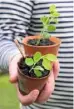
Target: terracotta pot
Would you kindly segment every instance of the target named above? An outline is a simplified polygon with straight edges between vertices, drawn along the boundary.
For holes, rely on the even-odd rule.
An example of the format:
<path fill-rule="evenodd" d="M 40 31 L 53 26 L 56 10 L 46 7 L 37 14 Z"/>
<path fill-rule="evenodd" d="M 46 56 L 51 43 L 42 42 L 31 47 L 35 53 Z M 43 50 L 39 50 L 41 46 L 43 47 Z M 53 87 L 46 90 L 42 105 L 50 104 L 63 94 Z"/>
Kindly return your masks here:
<path fill-rule="evenodd" d="M 35 89 L 42 90 L 42 89 L 46 83 L 48 79 L 49 75 L 50 77 L 50 72 L 47 76 L 40 78 L 33 78 L 23 74 L 21 71 L 19 67 L 18 68 L 18 85 L 19 89 L 22 94 L 27 94 L 31 91 Z"/>
<path fill-rule="evenodd" d="M 37 39 L 41 37 L 39 36 L 27 36 L 29 37 L 25 37 L 23 40 L 24 47 L 25 53 L 25 54 L 30 56 L 31 55 L 35 54 L 35 52 L 39 52 L 38 51 L 42 53 L 43 55 L 46 54 L 50 53 L 56 55 L 58 54 L 58 50 L 60 46 L 61 40 L 58 38 L 54 37 L 50 37 L 50 40 L 55 43 L 54 45 L 44 46 L 36 46 L 27 44 L 28 40 L 33 39 Z"/>

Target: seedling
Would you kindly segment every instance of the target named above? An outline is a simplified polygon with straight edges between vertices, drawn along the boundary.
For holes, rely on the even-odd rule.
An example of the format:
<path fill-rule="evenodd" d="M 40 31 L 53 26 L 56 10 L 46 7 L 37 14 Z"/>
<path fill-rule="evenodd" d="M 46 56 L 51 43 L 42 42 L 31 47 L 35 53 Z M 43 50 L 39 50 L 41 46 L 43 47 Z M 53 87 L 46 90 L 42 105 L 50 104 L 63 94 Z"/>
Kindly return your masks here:
<path fill-rule="evenodd" d="M 36 52 L 33 56 L 33 57 L 30 58 L 26 57 L 25 62 L 26 65 L 31 66 L 31 69 L 29 71 L 31 74 L 32 69 L 37 77 L 41 77 L 42 75 L 42 71 L 46 70 L 45 69 L 50 71 L 52 68 L 52 64 L 51 63 L 57 59 L 55 55 L 51 54 L 42 55 L 40 52 Z M 38 65 L 38 63 L 41 59 L 42 63 L 42 65 Z"/>
<path fill-rule="evenodd" d="M 49 8 L 49 16 L 42 16 L 40 19 L 40 20 L 42 23 L 43 28 L 42 29 L 40 33 L 41 38 L 46 39 L 50 38 L 51 35 L 50 32 L 54 32 L 56 29 L 55 23 L 56 25 L 58 22 L 58 18 L 60 15 L 56 8 L 56 7 L 53 3 Z M 38 40 L 36 45 L 38 45 L 40 43 L 40 39 Z"/>

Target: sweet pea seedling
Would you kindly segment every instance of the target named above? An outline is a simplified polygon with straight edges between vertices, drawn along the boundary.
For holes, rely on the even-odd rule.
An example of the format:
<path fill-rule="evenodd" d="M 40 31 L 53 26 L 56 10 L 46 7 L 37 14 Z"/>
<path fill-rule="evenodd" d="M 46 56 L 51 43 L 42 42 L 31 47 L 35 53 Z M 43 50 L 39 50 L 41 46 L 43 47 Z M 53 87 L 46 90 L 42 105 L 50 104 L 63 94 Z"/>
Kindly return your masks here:
<path fill-rule="evenodd" d="M 47 38 L 47 39 L 51 36 L 50 32 L 54 32 L 56 29 L 55 23 L 56 25 L 58 22 L 58 18 L 60 15 L 56 8 L 56 7 L 53 3 L 49 8 L 49 16 L 42 16 L 40 19 L 40 20 L 42 23 L 43 28 L 42 29 L 40 33 L 41 38 L 45 38 L 43 39 Z M 38 40 L 36 45 L 38 45 L 40 43 L 40 39 Z"/>
<path fill-rule="evenodd" d="M 40 52 L 36 52 L 33 56 L 34 57 L 28 58 L 25 59 L 25 64 L 29 66 L 32 66 L 30 70 L 28 71 L 31 72 L 33 70 L 35 74 L 37 77 L 41 77 L 42 73 L 41 71 L 45 71 L 43 70 L 45 69 L 50 71 L 52 69 L 52 65 L 51 62 L 55 61 L 57 59 L 55 55 L 51 54 L 42 55 Z M 41 66 L 36 64 L 41 60 L 42 60 L 42 65 Z"/>

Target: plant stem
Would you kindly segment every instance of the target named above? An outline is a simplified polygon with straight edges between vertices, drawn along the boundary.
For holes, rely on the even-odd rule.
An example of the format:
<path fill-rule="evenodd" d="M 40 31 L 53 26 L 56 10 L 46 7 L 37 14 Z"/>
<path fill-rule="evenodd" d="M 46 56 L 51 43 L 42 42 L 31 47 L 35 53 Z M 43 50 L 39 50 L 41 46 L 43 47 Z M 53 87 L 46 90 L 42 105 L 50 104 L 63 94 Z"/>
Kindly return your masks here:
<path fill-rule="evenodd" d="M 41 38 L 40 37 L 37 41 L 36 45 L 39 45 L 40 41 Z M 41 31 L 40 35 L 42 38 L 42 36 L 44 29 L 44 27 Z"/>
<path fill-rule="evenodd" d="M 39 60 L 42 59 L 44 59 L 42 58 L 46 55 L 42 56 L 41 57 L 35 64 L 34 62 L 34 64 L 30 70 L 28 71 L 31 72 L 34 67 Z"/>
<path fill-rule="evenodd" d="M 34 64 L 32 67 L 29 71 L 30 73 L 36 64 L 41 58 L 35 63 Z"/>
<path fill-rule="evenodd" d="M 36 45 L 39 45 L 40 41 L 40 37 L 37 41 Z"/>
<path fill-rule="evenodd" d="M 44 26 L 43 29 L 41 31 L 40 35 L 42 36 L 42 38 L 46 38 L 44 37 L 45 34 L 44 34 L 45 31 L 47 31 L 46 25 L 47 21 L 49 20 L 49 22 L 48 22 L 49 24 L 48 25 L 51 23 L 52 20 L 52 15 L 48 16 L 47 20 L 46 20 L 46 22 L 43 24 Z M 40 42 L 40 39 L 38 39 L 36 45 L 39 45 Z M 49 19 L 50 19 L 50 20 Z"/>

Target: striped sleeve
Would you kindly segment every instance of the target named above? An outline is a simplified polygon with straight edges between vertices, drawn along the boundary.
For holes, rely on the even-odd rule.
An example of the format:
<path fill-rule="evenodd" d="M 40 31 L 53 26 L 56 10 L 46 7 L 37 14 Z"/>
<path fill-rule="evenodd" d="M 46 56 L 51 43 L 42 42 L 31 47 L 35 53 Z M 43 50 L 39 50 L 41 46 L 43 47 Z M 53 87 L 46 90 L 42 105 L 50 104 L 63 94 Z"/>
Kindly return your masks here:
<path fill-rule="evenodd" d="M 9 63 L 8 61 L 11 57 L 11 59 L 16 55 L 19 53 L 19 52 L 13 41 L 13 38 L 16 38 L 16 36 L 20 37 L 21 36 L 26 36 L 27 34 L 27 32 L 29 25 L 32 13 L 32 11 L 33 3 L 29 0 L 30 1 L 18 0 L 20 1 L 14 0 L 10 0 L 12 1 L 6 0 L 0 0 L 0 69 L 4 71 L 4 70 L 7 71 L 8 71 L 8 67 Z"/>

